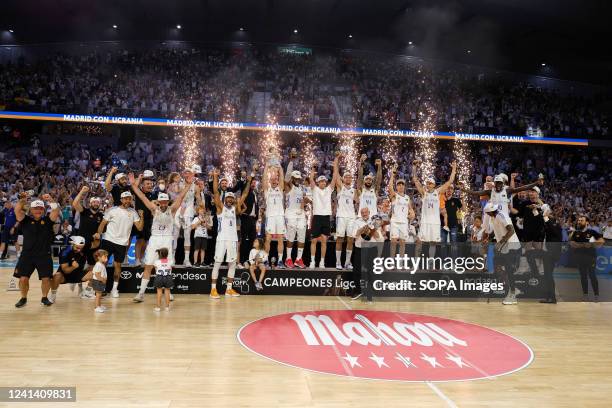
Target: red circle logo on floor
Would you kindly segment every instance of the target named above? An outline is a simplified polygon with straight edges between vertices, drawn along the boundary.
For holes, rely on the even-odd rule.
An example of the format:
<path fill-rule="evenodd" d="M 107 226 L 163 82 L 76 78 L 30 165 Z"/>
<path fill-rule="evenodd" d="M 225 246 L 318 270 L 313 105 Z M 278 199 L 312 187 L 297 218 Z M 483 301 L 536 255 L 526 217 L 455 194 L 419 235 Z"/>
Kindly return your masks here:
<path fill-rule="evenodd" d="M 317 372 L 360 378 L 407 381 L 448 381 L 481 379 L 512 373 L 525 367 L 533 360 L 533 352 L 527 345 L 510 336 L 482 326 L 444 318 L 422 315 L 382 311 L 356 310 L 323 310 L 317 311 L 288 313 L 265 318 L 247 324 L 238 331 L 238 340 L 248 349 L 262 356 L 284 364 Z"/>

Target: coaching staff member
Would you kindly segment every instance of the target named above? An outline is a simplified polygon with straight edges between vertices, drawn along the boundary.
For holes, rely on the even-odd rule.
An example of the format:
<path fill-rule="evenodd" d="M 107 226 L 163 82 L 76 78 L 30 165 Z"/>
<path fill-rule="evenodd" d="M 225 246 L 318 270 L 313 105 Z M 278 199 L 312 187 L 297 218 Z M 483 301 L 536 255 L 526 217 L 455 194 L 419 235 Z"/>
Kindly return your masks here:
<path fill-rule="evenodd" d="M 50 307 L 52 304 L 47 297 L 50 289 L 50 282 L 53 272 L 53 264 L 51 246 L 54 239 L 53 226 L 60 216 L 60 211 L 58 203 L 50 203 L 51 210 L 49 214 L 45 216 L 45 203 L 41 200 L 34 200 L 30 205 L 30 215 L 26 215 L 24 208 L 26 204 L 27 194 L 22 192 L 19 196 L 19 200 L 15 208 L 16 220 L 20 223 L 23 235 L 23 246 L 21 255 L 17 263 L 14 276 L 19 279 L 19 285 L 21 297 L 14 307 L 20 308 L 26 305 L 30 277 L 36 268 L 41 284 L 42 295 L 41 304 Z"/>
<path fill-rule="evenodd" d="M 577 220 L 577 229 L 569 236 L 570 246 L 573 250 L 573 255 L 580 275 L 584 301 L 588 300 L 588 279 L 590 279 L 594 294 L 594 301 L 598 302 L 599 293 L 598 280 L 595 272 L 596 248 L 601 246 L 604 242 L 603 237 L 600 233 L 590 228 L 589 227 L 588 219 L 586 215 L 580 215 Z"/>

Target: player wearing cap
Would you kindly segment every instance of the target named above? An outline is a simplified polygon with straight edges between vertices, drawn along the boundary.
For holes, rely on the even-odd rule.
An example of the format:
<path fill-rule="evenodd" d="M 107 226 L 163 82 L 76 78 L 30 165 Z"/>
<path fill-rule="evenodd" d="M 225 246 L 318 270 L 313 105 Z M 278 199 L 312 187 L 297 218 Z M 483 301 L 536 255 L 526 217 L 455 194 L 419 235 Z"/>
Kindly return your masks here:
<path fill-rule="evenodd" d="M 139 214 L 132 208 L 133 196 L 129 191 L 124 191 L 120 196 L 120 205 L 112 207 L 106 211 L 96 233 L 93 238 L 96 239 L 101 239 L 100 248 L 108 252 L 109 257 L 113 255 L 114 274 L 109 276 L 106 283 L 106 292 L 111 292 L 112 297 L 117 298 L 119 297 L 118 287 L 121 270 L 121 265 L 125 259 L 130 240 L 130 234 L 134 225 L 137 230 L 142 230 L 144 223 L 142 212 Z"/>
<path fill-rule="evenodd" d="M 286 232 L 284 212 L 284 183 L 280 182 L 284 180 L 283 168 L 279 165 L 275 167 L 267 163 L 264 168 L 262 180 L 262 187 L 264 194 L 266 204 L 265 239 L 264 249 L 266 253 L 270 254 L 270 244 L 272 240 L 277 241 L 278 256 L 277 267 L 284 267 L 282 257 L 284 252 L 283 243 L 283 239 Z"/>
<path fill-rule="evenodd" d="M 88 193 L 91 189 L 86 185 L 81 188 L 81 189 L 71 204 L 78 213 L 79 213 L 80 219 L 78 234 L 85 239 L 85 247 L 81 250 L 85 254 L 88 265 L 92 266 L 96 264 L 93 254 L 99 245 L 99 240 L 94 241 L 93 237 L 96 233 L 103 218 L 103 214 L 100 210 L 101 204 L 101 199 L 98 197 L 89 197 L 89 208 L 84 208 L 82 204 L 84 195 Z"/>
<path fill-rule="evenodd" d="M 51 211 L 45 216 L 45 203 L 41 200 L 34 200 L 30 205 L 30 214 L 26 215 L 25 208 L 27 196 L 25 193 L 20 193 L 18 202 L 15 208 L 15 215 L 22 228 L 23 238 L 23 248 L 15 269 L 14 276 L 19 279 L 19 285 L 21 297 L 14 307 L 20 308 L 26 305 L 29 288 L 29 278 L 36 269 L 41 283 L 42 296 L 41 304 L 48 306 L 53 305 L 47 297 L 53 272 L 53 265 L 51 247 L 54 238 L 53 226 L 60 216 L 60 210 L 58 204 L 54 202 L 50 204 Z"/>
<path fill-rule="evenodd" d="M 285 266 L 291 269 L 294 265 L 300 268 L 305 267 L 302 257 L 305 244 L 307 226 L 305 208 L 307 200 L 302 182 L 302 176 L 299 170 L 293 170 L 293 161 L 289 161 L 285 181 L 286 203 L 285 217 L 286 219 L 286 241 L 287 252 Z M 297 255 L 294 263 L 292 259 L 292 249 L 294 240 L 297 240 Z"/>
<path fill-rule="evenodd" d="M 239 295 L 232 287 L 236 266 L 237 258 L 237 248 L 238 236 L 236 223 L 237 219 L 237 215 L 241 214 L 243 209 L 242 205 L 249 191 L 253 174 L 248 179 L 241 197 L 236 201 L 234 193 L 230 192 L 226 193 L 223 201 L 218 187 L 219 181 L 219 171 L 216 169 L 212 170 L 214 200 L 218 221 L 218 225 L 215 249 L 214 264 L 212 272 L 212 279 L 210 297 L 215 300 L 220 298 L 216 286 L 221 264 L 224 260 L 228 263 L 228 272 L 227 287 L 224 295 L 236 297 Z"/>
<path fill-rule="evenodd" d="M 509 216 L 502 212 L 496 204 L 490 202 L 485 206 L 484 211 L 490 218 L 488 229 L 488 233 L 494 233 L 496 241 L 494 259 L 494 263 L 503 267 L 508 284 L 508 289 L 506 297 L 502 303 L 505 305 L 510 305 L 517 304 L 514 277 L 514 273 L 519 265 L 521 254 L 521 245 L 515 231 Z"/>
<path fill-rule="evenodd" d="M 188 185 L 189 189 L 184 197 L 180 210 L 175 213 L 175 220 L 178 227 L 175 234 L 175 239 L 177 239 L 182 227 L 184 240 L 183 244 L 184 248 L 184 259 L 183 264 L 186 268 L 191 266 L 190 256 L 191 250 L 191 237 L 192 233 L 191 224 L 197 213 L 195 206 L 202 205 L 199 190 L 195 183 L 191 182 L 197 174 L 202 172 L 200 165 L 194 164 L 183 171 L 182 179 L 179 185 L 180 191 Z"/>
<path fill-rule="evenodd" d="M 139 176 L 135 181 L 133 174 L 129 174 L 129 180 L 136 195 L 153 215 L 151 225 L 150 238 L 146 250 L 144 262 L 144 269 L 139 292 L 133 299 L 134 302 L 142 302 L 153 269 L 156 261 L 158 261 L 158 250 L 165 248 L 169 251 L 168 258 L 169 264 L 173 266 L 173 252 L 172 252 L 174 236 L 174 217 L 188 191 L 189 191 L 194 180 L 193 176 L 187 179 L 186 184 L 181 192 L 171 206 L 169 206 L 169 195 L 165 193 L 159 193 L 157 197 L 157 205 L 150 201 L 142 191 L 138 188 L 143 179 L 143 175 Z"/>
<path fill-rule="evenodd" d="M 454 160 L 451 165 L 452 170 L 448 181 L 437 188 L 436 189 L 434 177 L 427 177 L 425 180 L 425 187 L 422 185 L 417 176 L 417 171 L 416 167 L 420 162 L 416 159 L 412 168 L 412 178 L 416 188 L 421 196 L 422 205 L 419 226 L 419 239 L 425 243 L 435 243 L 440 242 L 440 200 L 439 196 L 445 192 L 446 190 L 454 181 L 456 173 L 456 163 Z"/>
<path fill-rule="evenodd" d="M 315 168 L 311 168 L 310 180 L 312 193 L 313 213 L 311 231 L 312 238 L 311 242 L 310 253 L 311 259 L 309 268 L 314 269 L 316 265 L 315 260 L 317 243 L 321 243 L 321 255 L 319 263 L 319 268 L 325 268 L 325 260 L 327 240 L 331 232 L 330 221 L 332 214 L 332 204 L 331 200 L 332 194 L 338 183 L 338 162 L 341 155 L 337 151 L 333 164 L 333 179 L 329 185 L 326 177 L 322 175 L 317 177 Z"/>
<path fill-rule="evenodd" d="M 112 167 L 109 172 L 105 181 L 104 186 L 106 191 L 111 193 L 113 200 L 113 205 L 118 206 L 121 200 L 121 193 L 126 191 L 130 191 L 130 187 L 127 182 L 128 181 L 126 173 L 117 173 L 118 169 L 117 167 Z M 112 183 L 114 177 L 115 182 L 113 185 Z"/>
<path fill-rule="evenodd" d="M 85 268 L 87 261 L 84 251 L 86 243 L 85 237 L 80 236 L 71 236 L 70 245 L 61 252 L 59 258 L 59 266 L 51 282 L 51 292 L 48 298 L 52 303 L 56 303 L 57 291 L 60 284 L 70 283 L 75 284 L 89 281 L 92 277 L 92 271 Z M 80 293 L 81 298 L 93 298 L 94 294 L 92 289 L 86 289 Z"/>
<path fill-rule="evenodd" d="M 358 173 L 357 192 L 359 199 L 359 213 L 361 213 L 361 209 L 365 207 L 369 209 L 370 218 L 378 213 L 378 197 L 382 183 L 382 162 L 379 158 L 375 160 L 375 165 L 377 169 L 376 180 L 372 174 L 369 174 L 364 177 L 363 172 L 364 163 L 368 156 L 364 154 L 360 157 L 360 161 Z"/>
<path fill-rule="evenodd" d="M 353 222 L 356 218 L 355 203 L 358 202 L 358 190 L 353 187 L 353 176 L 350 172 L 346 171 L 341 178 L 337 175 L 334 177 L 337 181 L 336 187 L 337 191 L 336 224 L 336 269 L 343 269 L 341 261 L 342 250 L 345 238 L 346 236 L 346 249 L 344 269 L 352 269 L 351 259 L 353 248 Z"/>
<path fill-rule="evenodd" d="M 389 181 L 388 190 L 391 203 L 390 234 L 390 256 L 395 257 L 397 246 L 399 243 L 399 252 L 402 257 L 405 253 L 406 242 L 409 238 L 409 222 L 415 218 L 415 214 L 409 197 L 405 192 L 406 182 L 402 179 L 395 181 L 397 170 L 397 163 L 393 168 Z"/>

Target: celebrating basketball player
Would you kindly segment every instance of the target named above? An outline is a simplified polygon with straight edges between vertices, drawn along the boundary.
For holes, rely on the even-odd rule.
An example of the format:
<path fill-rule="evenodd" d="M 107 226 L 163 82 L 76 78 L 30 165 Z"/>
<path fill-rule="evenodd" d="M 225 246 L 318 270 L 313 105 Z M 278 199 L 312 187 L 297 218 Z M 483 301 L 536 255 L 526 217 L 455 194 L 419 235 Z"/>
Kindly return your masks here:
<path fill-rule="evenodd" d="M 351 257 L 353 248 L 353 222 L 356 218 L 355 207 L 355 202 L 358 201 L 358 190 L 353 187 L 353 176 L 350 172 L 346 171 L 341 178 L 336 176 L 337 201 L 336 214 L 336 269 L 343 269 L 341 258 L 343 244 L 346 236 L 346 251 L 344 269 L 352 269 Z"/>
<path fill-rule="evenodd" d="M 150 232 L 151 236 L 147 245 L 145 255 L 144 269 L 139 292 L 133 299 L 134 302 L 142 302 L 155 263 L 158 259 L 158 249 L 165 248 L 169 250 L 173 248 L 174 232 L 174 217 L 177 211 L 180 207 L 185 196 L 191 188 L 194 181 L 193 175 L 186 179 L 186 183 L 183 189 L 171 206 L 169 206 L 169 196 L 165 193 L 159 193 L 157 197 L 157 205 L 149 200 L 139 186 L 143 179 L 142 174 L 135 180 L 134 176 L 131 172 L 128 177 L 133 190 L 136 195 L 153 215 Z M 173 252 L 169 251 L 168 259 L 171 266 L 173 263 Z"/>
<path fill-rule="evenodd" d="M 369 216 L 372 217 L 378 213 L 377 199 L 379 194 L 382 183 L 382 162 L 379 158 L 375 160 L 375 165 L 377 169 L 376 180 L 374 180 L 374 176 L 370 174 L 363 176 L 363 165 L 368 155 L 363 154 L 360 159 L 358 174 L 357 192 L 359 199 L 359 211 L 361 214 L 361 209 L 365 207 L 369 208 Z"/>
<path fill-rule="evenodd" d="M 265 240 L 264 251 L 270 255 L 270 245 L 272 240 L 277 241 L 278 256 L 277 267 L 283 267 L 282 256 L 284 252 L 283 245 L 283 241 L 286 231 L 285 224 L 284 201 L 284 188 L 285 188 L 283 171 L 281 166 L 272 165 L 268 163 L 265 167 L 262 180 L 262 187 L 264 194 L 266 205 Z M 275 267 L 270 259 L 271 267 Z"/>
<path fill-rule="evenodd" d="M 287 253 L 285 263 L 286 268 L 292 268 L 294 265 L 300 268 L 305 267 L 302 257 L 304 250 L 307 226 L 305 207 L 307 200 L 302 182 L 302 176 L 299 170 L 293 170 L 293 160 L 288 163 L 285 181 L 285 192 L 287 204 L 285 212 L 286 224 L 286 243 Z M 292 260 L 292 254 L 293 242 L 297 240 L 297 255 L 294 263 Z"/>
<path fill-rule="evenodd" d="M 409 197 L 405 192 L 406 182 L 402 179 L 395 181 L 397 170 L 397 163 L 393 168 L 388 187 L 391 204 L 390 243 L 390 256 L 395 257 L 397 246 L 399 243 L 399 252 L 402 257 L 405 253 L 406 241 L 409 237 L 409 222 L 415 218 L 415 214 Z"/>
<path fill-rule="evenodd" d="M 228 264 L 228 270 L 227 287 L 225 292 L 225 296 L 236 297 L 241 296 L 232 287 L 235 273 L 237 258 L 237 248 L 238 236 L 236 222 L 237 224 L 237 215 L 241 215 L 243 207 L 242 205 L 249 192 L 251 181 L 254 176 L 254 171 L 249 177 L 240 198 L 236 201 L 234 192 L 226 192 L 222 202 L 219 189 L 219 170 L 215 168 L 212 172 L 213 178 L 213 184 L 214 202 L 216 209 L 218 225 L 214 261 L 215 261 L 212 273 L 212 279 L 210 297 L 213 299 L 220 299 L 217 289 L 217 281 L 221 264 L 225 260 Z"/>

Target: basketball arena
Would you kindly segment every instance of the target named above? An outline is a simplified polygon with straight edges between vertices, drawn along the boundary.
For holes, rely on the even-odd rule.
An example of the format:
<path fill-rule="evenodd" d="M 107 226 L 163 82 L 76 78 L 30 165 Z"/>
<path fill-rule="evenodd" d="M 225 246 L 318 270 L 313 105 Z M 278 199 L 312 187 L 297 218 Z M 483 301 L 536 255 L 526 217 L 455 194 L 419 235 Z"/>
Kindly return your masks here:
<path fill-rule="evenodd" d="M 538 2 L 392 0 L 384 2 L 237 0 L 20 2 L 9 0 L 0 15 L 0 206 L 0 407 L 245 407 L 609 407 L 611 398 L 612 222 L 610 53 L 592 40 L 611 36 L 605 6 L 594 1 Z"/>

